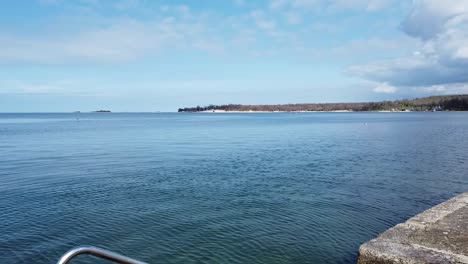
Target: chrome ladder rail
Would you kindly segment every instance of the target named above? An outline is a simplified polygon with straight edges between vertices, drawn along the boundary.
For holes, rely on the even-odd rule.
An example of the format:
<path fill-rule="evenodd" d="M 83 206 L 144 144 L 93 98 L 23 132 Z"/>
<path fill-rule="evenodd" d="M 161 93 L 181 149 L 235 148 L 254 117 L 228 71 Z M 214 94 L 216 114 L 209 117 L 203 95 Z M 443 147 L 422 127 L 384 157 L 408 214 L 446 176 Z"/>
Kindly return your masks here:
<path fill-rule="evenodd" d="M 136 260 L 107 250 L 92 246 L 80 246 L 72 249 L 65 253 L 59 260 L 56 264 L 68 264 L 75 257 L 79 255 L 85 254 L 108 260 L 116 263 L 125 264 L 147 264 L 147 263 Z"/>

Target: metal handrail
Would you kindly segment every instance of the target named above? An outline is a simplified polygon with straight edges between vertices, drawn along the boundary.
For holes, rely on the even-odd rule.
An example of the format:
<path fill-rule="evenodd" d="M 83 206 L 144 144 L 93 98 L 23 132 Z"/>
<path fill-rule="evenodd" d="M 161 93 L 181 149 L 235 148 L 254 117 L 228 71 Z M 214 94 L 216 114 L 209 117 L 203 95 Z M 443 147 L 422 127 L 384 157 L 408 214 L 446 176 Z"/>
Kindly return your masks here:
<path fill-rule="evenodd" d="M 143 262 L 133 259 L 127 257 L 107 250 L 92 246 L 80 246 L 75 248 L 74 248 L 64 254 L 59 260 L 56 264 L 67 264 L 75 257 L 79 255 L 85 254 L 92 255 L 96 257 L 122 264 L 148 264 Z"/>

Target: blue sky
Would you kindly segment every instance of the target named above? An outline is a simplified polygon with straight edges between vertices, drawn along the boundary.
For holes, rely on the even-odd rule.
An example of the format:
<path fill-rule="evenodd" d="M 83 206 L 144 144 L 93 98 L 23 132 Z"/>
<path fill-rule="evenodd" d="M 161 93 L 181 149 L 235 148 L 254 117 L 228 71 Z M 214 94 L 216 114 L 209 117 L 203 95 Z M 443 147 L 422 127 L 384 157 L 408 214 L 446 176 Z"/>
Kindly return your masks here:
<path fill-rule="evenodd" d="M 100 109 L 110 109 L 114 111 L 176 111 L 178 107 L 226 103 L 261 104 L 368 101 L 426 96 L 438 94 L 453 94 L 468 93 L 468 0 L 264 0 L 185 0 L 164 1 L 160 0 L 31 0 L 27 1 L 3 1 L 0 5 L 0 112 L 47 112 L 90 111 Z"/>

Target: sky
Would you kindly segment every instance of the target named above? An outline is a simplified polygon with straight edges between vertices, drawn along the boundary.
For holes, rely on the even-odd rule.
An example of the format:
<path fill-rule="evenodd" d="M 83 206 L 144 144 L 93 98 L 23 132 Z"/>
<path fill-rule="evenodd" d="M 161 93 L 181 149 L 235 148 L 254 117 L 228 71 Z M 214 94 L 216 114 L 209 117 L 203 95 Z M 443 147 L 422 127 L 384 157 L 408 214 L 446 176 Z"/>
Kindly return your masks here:
<path fill-rule="evenodd" d="M 468 93 L 468 0 L 214 0 L 24 0 L 20 1 L 1 1 L 0 6 L 0 112 L 55 112 L 88 111 L 103 109 L 134 112 L 175 111 L 180 107 L 215 104 L 274 104 L 297 103 L 352 102 L 401 99 L 435 95 Z"/>

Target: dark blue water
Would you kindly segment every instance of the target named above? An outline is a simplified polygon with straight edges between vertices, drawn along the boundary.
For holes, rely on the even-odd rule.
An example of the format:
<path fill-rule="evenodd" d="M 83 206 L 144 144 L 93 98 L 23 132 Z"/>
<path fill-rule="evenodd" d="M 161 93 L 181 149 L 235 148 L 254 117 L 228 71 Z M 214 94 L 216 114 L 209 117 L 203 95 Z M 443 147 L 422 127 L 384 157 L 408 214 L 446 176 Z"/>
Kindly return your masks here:
<path fill-rule="evenodd" d="M 0 263 L 54 263 L 69 248 L 83 244 L 92 244 L 152 263 L 355 263 L 359 245 L 388 228 L 432 206 L 468 189 L 468 113 L 358 113 L 192 114 L 102 114 L 80 114 L 80 120 L 76 121 L 77 114 L 0 114 Z"/>

